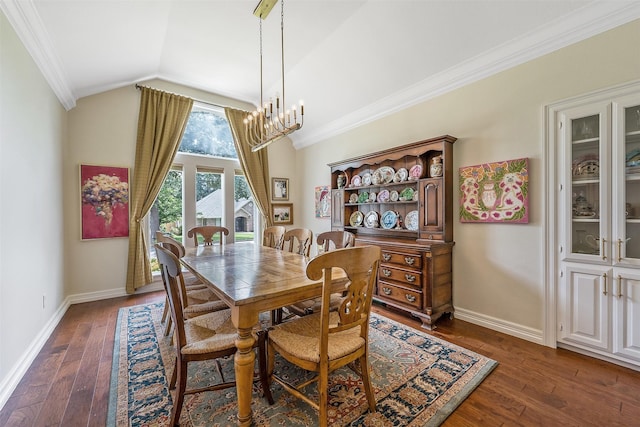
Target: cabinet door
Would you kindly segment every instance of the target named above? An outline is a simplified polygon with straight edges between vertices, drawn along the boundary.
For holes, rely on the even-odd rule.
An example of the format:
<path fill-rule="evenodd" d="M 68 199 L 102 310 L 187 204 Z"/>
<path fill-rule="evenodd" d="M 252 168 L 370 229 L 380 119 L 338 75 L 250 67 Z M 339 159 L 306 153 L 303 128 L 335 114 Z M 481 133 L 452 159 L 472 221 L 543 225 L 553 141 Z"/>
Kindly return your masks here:
<path fill-rule="evenodd" d="M 340 189 L 332 189 L 331 210 L 331 227 L 343 227 L 344 223 L 344 190 Z"/>
<path fill-rule="evenodd" d="M 629 269 L 616 269 L 615 273 L 613 293 L 613 307 L 614 313 L 613 320 L 613 351 L 617 354 L 640 361 L 640 271 Z"/>
<path fill-rule="evenodd" d="M 609 350 L 609 330 L 610 320 L 609 307 L 610 295 L 612 291 L 612 269 L 596 266 L 574 265 L 566 265 L 560 287 L 559 302 L 562 312 L 560 319 L 559 332 L 560 340 L 564 342 L 584 345 L 602 350 Z"/>
<path fill-rule="evenodd" d="M 566 110 L 561 115 L 561 129 L 563 145 L 563 164 L 562 179 L 566 184 L 561 197 L 563 236 L 565 251 L 567 258 L 575 260 L 606 263 L 610 262 L 611 256 L 610 219 L 610 181 L 609 177 L 610 147 L 610 136 L 609 125 L 610 107 L 608 102 Z"/>
<path fill-rule="evenodd" d="M 613 180 L 612 203 L 613 211 L 612 215 L 613 225 L 613 255 L 615 265 L 630 266 L 640 266 L 640 95 L 635 95 L 618 98 L 613 102 L 612 157 L 614 175 Z"/>
<path fill-rule="evenodd" d="M 419 213 L 420 229 L 420 237 L 424 239 L 435 240 L 443 240 L 443 235 L 444 218 L 445 210 L 443 196 L 444 190 L 442 187 L 443 183 L 443 179 L 425 179 L 420 182 L 420 209 Z"/>

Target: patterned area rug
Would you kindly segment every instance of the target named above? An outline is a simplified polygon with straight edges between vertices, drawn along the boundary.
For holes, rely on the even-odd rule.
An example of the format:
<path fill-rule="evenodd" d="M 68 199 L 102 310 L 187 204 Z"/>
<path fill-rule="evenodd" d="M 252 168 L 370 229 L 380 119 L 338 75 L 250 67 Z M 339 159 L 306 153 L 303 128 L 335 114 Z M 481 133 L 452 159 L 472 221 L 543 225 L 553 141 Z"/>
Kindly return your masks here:
<path fill-rule="evenodd" d="M 330 399 L 329 424 L 340 426 L 439 426 L 491 371 L 497 365 L 495 361 L 378 315 L 372 314 L 370 332 L 370 357 L 372 381 L 377 401 L 377 413 L 369 413 L 365 395 L 357 376 L 347 367 L 335 371 L 330 378 Z M 173 400 L 167 386 L 173 364 L 173 352 L 170 340 L 164 337 L 161 321 L 163 304 L 149 304 L 120 309 L 116 330 L 109 405 L 108 426 L 167 426 Z M 269 406 L 256 383 L 252 405 L 255 426 L 317 426 L 317 413 L 306 404 L 287 393 L 275 383 L 272 390 L 276 404 Z M 180 422 L 181 426 L 235 426 L 236 404 L 236 389 L 229 389 L 186 396 Z M 188 388 L 219 380 L 214 365 L 210 362 L 191 363 Z M 308 374 L 285 361 L 277 358 L 275 369 L 280 372 L 288 371 L 290 377 L 304 381 Z M 225 378 L 233 378 L 233 361 L 231 357 L 222 363 Z"/>

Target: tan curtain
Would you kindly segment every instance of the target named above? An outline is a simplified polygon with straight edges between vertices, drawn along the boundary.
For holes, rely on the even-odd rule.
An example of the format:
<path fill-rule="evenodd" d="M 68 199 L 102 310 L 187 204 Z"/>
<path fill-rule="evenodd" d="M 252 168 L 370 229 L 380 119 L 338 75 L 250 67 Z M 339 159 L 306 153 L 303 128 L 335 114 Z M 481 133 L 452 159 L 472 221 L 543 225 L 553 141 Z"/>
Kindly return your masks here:
<path fill-rule="evenodd" d="M 128 266 L 126 287 L 127 293 L 133 293 L 137 288 L 152 282 L 152 277 L 145 237 L 141 222 L 152 206 L 173 161 L 183 135 L 193 103 L 192 99 L 142 86 L 138 125 L 136 154 L 130 198 L 130 210 L 131 214 L 129 236 Z"/>
<path fill-rule="evenodd" d="M 273 219 L 270 214 L 271 210 L 271 205 L 269 195 L 269 188 L 270 182 L 269 173 L 267 148 L 253 153 L 248 142 L 246 129 L 243 121 L 249 112 L 226 107 L 225 113 L 231 129 L 236 149 L 242 169 L 253 195 L 256 205 L 263 216 L 265 220 L 265 227 L 273 226 Z"/>

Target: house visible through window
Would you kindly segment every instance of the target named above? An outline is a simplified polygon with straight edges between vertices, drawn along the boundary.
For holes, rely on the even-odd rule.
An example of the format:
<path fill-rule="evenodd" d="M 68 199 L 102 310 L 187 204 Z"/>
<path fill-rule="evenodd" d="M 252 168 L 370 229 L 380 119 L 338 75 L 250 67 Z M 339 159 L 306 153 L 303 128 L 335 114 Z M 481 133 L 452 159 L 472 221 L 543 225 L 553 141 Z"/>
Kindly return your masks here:
<path fill-rule="evenodd" d="M 247 240 L 254 240 L 256 213 L 255 204 L 246 180 L 241 171 L 230 128 L 223 111 L 209 106 L 194 104 L 190 117 L 171 171 L 168 174 L 148 217 L 149 226 L 150 256 L 154 270 L 157 263 L 153 246 L 157 229 L 189 246 L 193 244 L 187 237 L 187 231 L 193 227 L 203 225 L 222 225 L 229 229 L 230 233 L 226 238 L 228 242 Z"/>

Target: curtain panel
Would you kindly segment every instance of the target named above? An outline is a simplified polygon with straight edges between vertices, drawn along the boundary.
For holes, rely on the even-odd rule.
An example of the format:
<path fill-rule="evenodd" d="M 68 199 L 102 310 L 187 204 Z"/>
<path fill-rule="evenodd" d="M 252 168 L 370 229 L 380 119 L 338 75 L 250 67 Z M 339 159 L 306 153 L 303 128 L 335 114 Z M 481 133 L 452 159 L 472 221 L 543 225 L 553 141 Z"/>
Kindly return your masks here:
<path fill-rule="evenodd" d="M 145 233 L 141 224 L 143 218 L 147 215 L 159 192 L 174 159 L 184 132 L 193 104 L 193 99 L 141 86 L 141 97 L 138 124 L 136 152 L 130 198 L 130 207 L 131 211 L 127 277 L 126 287 L 127 293 L 133 293 L 139 287 L 151 283 L 152 276 Z"/>

